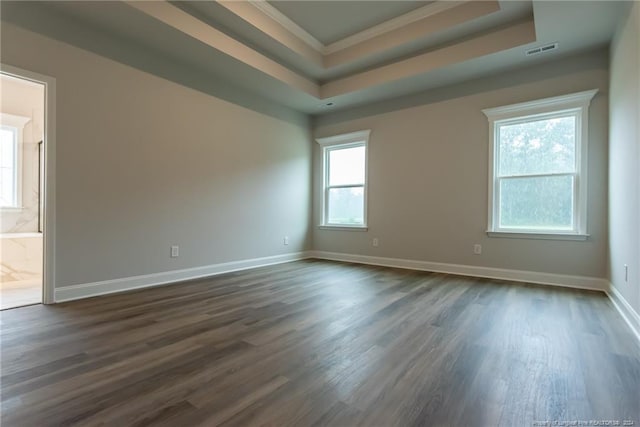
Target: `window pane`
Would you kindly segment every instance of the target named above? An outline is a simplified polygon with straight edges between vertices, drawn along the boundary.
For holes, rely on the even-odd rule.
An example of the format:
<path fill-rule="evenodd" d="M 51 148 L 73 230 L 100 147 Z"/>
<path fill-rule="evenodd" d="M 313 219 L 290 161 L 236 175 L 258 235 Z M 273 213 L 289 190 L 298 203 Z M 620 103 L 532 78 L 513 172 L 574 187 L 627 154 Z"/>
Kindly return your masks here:
<path fill-rule="evenodd" d="M 360 225 L 364 224 L 364 194 L 363 187 L 354 187 L 352 188 L 335 188 L 329 190 L 328 199 L 328 214 L 327 223 L 334 224 Z"/>
<path fill-rule="evenodd" d="M 0 206 L 9 207 L 16 207 L 15 181 L 15 177 L 14 170 L 7 168 L 0 168 Z"/>
<path fill-rule="evenodd" d="M 17 203 L 16 196 L 16 188 L 15 173 L 16 163 L 16 150 L 15 131 L 4 127 L 0 129 L 0 206 L 7 207 L 15 207 Z"/>
<path fill-rule="evenodd" d="M 525 174 L 570 173 L 575 172 L 575 116 L 540 120 L 525 123 L 499 126 L 499 165 L 498 176 L 520 175 Z"/>
<path fill-rule="evenodd" d="M 0 131 L 0 167 L 4 167 L 13 168 L 15 160 L 15 147 L 14 132 L 3 127 Z"/>
<path fill-rule="evenodd" d="M 340 149 L 334 149 L 329 151 L 329 186 L 356 184 L 363 184 L 365 179 L 365 146 Z"/>
<path fill-rule="evenodd" d="M 500 180 L 500 228 L 523 228 L 534 229 L 567 230 L 573 229 L 573 196 L 574 176 L 554 176 L 552 177 L 520 178 L 507 178 Z"/>

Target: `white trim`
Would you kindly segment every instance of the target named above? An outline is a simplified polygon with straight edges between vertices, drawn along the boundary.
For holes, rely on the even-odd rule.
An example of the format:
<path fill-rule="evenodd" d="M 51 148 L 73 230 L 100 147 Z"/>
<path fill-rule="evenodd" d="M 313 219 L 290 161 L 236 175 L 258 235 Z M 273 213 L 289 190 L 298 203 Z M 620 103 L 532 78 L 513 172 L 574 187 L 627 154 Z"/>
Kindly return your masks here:
<path fill-rule="evenodd" d="M 248 2 L 253 6 L 258 9 L 264 14 L 279 24 L 302 41 L 312 48 L 321 53 L 323 53 L 325 49 L 325 45 L 281 12 L 266 1 L 262 0 L 249 0 Z"/>
<path fill-rule="evenodd" d="M 626 300 L 618 290 L 610 283 L 609 284 L 608 291 L 606 292 L 613 305 L 630 328 L 638 340 L 640 341 L 640 316 Z"/>
<path fill-rule="evenodd" d="M 250 4 L 259 10 L 316 51 L 324 55 L 329 55 L 398 29 L 410 24 L 466 3 L 466 1 L 451 1 L 439 0 L 376 25 L 332 43 L 325 45 L 312 35 L 292 20 L 266 1 L 262 0 L 249 0 Z"/>
<path fill-rule="evenodd" d="M 42 238 L 43 234 L 39 232 L 18 232 L 14 233 L 9 232 L 5 233 L 0 233 L 0 239 L 11 239 L 32 238 Z"/>
<path fill-rule="evenodd" d="M 0 124 L 16 128 L 23 128 L 28 122 L 32 120 L 31 117 L 16 115 L 0 112 Z"/>
<path fill-rule="evenodd" d="M 237 271 L 301 260 L 309 257 L 308 252 L 299 252 L 279 255 L 236 261 L 178 270 L 122 278 L 82 284 L 60 287 L 55 289 L 55 302 L 62 302 L 121 292 L 175 283 Z"/>
<path fill-rule="evenodd" d="M 605 279 L 589 277 L 555 274 L 526 271 L 432 262 L 319 251 L 308 251 L 295 253 L 223 263 L 206 266 L 90 283 L 63 287 L 55 289 L 55 302 L 63 302 L 128 291 L 170 284 L 237 271 L 291 262 L 310 258 L 416 270 L 475 277 L 496 279 L 597 291 L 604 292 L 638 339 L 640 340 L 640 317 L 617 290 Z"/>
<path fill-rule="evenodd" d="M 576 108 L 584 106 L 589 106 L 591 100 L 599 90 L 597 89 L 586 91 L 525 102 L 492 108 L 483 109 L 482 111 L 489 119 L 500 120 L 522 115 L 532 115 L 546 112 L 551 108 L 560 110 L 565 109 Z"/>
<path fill-rule="evenodd" d="M 366 226 L 357 226 L 339 225 L 325 224 L 321 224 L 317 226 L 319 227 L 317 228 L 326 230 L 347 231 L 368 231 L 368 227 Z"/>
<path fill-rule="evenodd" d="M 316 142 L 323 147 L 335 145 L 339 145 L 360 142 L 364 141 L 368 141 L 371 131 L 372 130 L 362 130 L 354 132 L 332 136 L 319 138 L 316 138 Z"/>
<path fill-rule="evenodd" d="M 323 172 L 322 187 L 322 209 L 321 226 L 338 230 L 343 228 L 352 229 L 358 228 L 362 231 L 368 231 L 368 178 L 369 138 L 371 130 L 362 130 L 349 133 L 315 139 L 322 148 L 322 168 Z M 327 202 L 329 190 L 337 186 L 329 186 L 329 167 L 328 156 L 331 150 L 345 149 L 364 146 L 365 150 L 364 179 L 364 183 L 347 187 L 363 186 L 363 224 L 348 224 L 328 223 L 328 204 Z"/>
<path fill-rule="evenodd" d="M 313 258 L 382 266 L 451 274 L 466 276 L 504 280 L 547 285 L 567 287 L 605 292 L 608 283 L 605 279 L 592 277 L 577 276 L 537 272 L 465 265 L 381 257 L 319 251 L 311 251 L 311 257 Z"/>
<path fill-rule="evenodd" d="M 324 55 L 331 54 L 358 44 L 403 27 L 418 21 L 458 6 L 466 2 L 439 0 L 379 24 L 325 46 L 322 52 Z"/>
<path fill-rule="evenodd" d="M 489 237 L 511 238 L 528 239 L 555 240 L 584 241 L 588 239 L 590 235 L 586 234 L 566 233 L 550 233 L 545 231 L 544 233 L 530 232 L 521 232 L 499 231 L 494 231 L 488 230 L 486 232 Z"/>
<path fill-rule="evenodd" d="M 49 304 L 54 303 L 55 276 L 56 259 L 55 255 L 56 221 L 56 179 L 56 112 L 55 108 L 56 102 L 56 79 L 52 77 L 5 64 L 0 64 L 0 73 L 44 85 L 45 101 L 44 118 L 45 116 L 44 131 L 44 200 L 43 207 L 44 211 L 43 262 L 43 304 Z"/>
<path fill-rule="evenodd" d="M 495 169 L 499 161 L 496 147 L 500 125 L 525 122 L 532 120 L 549 118 L 566 115 L 575 117 L 576 129 L 575 166 L 573 186 L 573 196 L 574 200 L 573 213 L 573 229 L 564 235 L 587 236 L 587 227 L 588 133 L 589 104 L 599 89 L 586 91 L 481 110 L 489 121 L 488 190 L 488 230 L 492 233 L 513 233 L 510 229 L 500 228 L 499 211 L 499 200 L 495 197 L 499 194 L 499 185 L 501 177 L 497 176 Z M 540 234 L 545 238 L 554 234 L 544 229 Z M 523 230 L 522 233 L 537 233 L 537 230 Z M 571 240 L 587 240 L 579 238 Z M 497 234 L 491 237 L 498 237 Z"/>

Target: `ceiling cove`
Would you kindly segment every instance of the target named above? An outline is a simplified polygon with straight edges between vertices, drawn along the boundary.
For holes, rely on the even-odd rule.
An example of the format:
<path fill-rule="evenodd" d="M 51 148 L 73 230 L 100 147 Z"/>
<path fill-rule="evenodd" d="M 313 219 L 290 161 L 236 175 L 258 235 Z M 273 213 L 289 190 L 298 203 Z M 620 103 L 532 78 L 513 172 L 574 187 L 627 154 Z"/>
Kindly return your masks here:
<path fill-rule="evenodd" d="M 291 53 L 299 60 L 319 71 L 315 77 L 283 64 L 267 52 L 261 51 L 208 22 L 204 21 L 168 1 L 155 1 L 151 2 L 127 1 L 129 6 L 295 89 L 320 100 L 324 100 L 427 73 L 431 71 L 528 44 L 536 41 L 536 29 L 533 15 L 480 31 L 464 32 L 468 24 L 501 13 L 499 1 L 434 1 L 325 45 L 267 1 L 208 1 L 212 4 L 221 7 L 239 17 L 244 24 L 253 28 Z M 434 45 L 429 42 L 447 32 L 456 32 L 456 37 Z M 329 74 L 341 67 L 350 70 L 345 74 Z M 333 76 L 325 79 L 316 77 L 324 73 Z"/>

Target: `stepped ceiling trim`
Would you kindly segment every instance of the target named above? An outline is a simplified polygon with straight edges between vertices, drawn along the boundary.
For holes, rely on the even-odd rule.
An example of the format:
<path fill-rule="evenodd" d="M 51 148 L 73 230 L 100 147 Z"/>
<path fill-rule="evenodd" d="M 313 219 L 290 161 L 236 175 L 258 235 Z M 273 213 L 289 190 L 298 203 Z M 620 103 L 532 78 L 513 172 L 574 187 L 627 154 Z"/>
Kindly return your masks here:
<path fill-rule="evenodd" d="M 329 98 L 373 86 L 421 74 L 450 65 L 512 48 L 536 41 L 535 25 L 533 20 L 529 20 L 462 42 L 422 54 L 365 72 L 329 82 L 321 86 L 321 98 Z"/>
<path fill-rule="evenodd" d="M 433 34 L 499 11 L 500 7 L 498 1 L 472 1 L 470 2 L 446 2 L 450 7 L 440 9 L 432 13 L 423 15 L 418 19 L 407 19 L 406 24 L 398 27 L 390 28 L 386 31 L 375 34 L 373 32 L 356 43 L 346 43 L 339 49 L 327 49 L 328 53 L 324 57 L 324 68 L 330 68 L 358 60 L 417 40 L 424 39 Z M 368 32 L 364 31 L 360 34 Z"/>
<path fill-rule="evenodd" d="M 294 35 L 321 54 L 325 54 L 326 46 L 284 14 L 264 0 L 250 0 L 246 3 L 257 9 Z M 221 0 L 215 0 L 226 7 L 238 2 L 229 2 Z"/>
<path fill-rule="evenodd" d="M 245 1 L 218 1 L 218 4 L 222 6 L 259 30 L 284 46 L 300 55 L 304 58 L 318 66 L 322 67 L 323 63 L 322 44 L 275 8 L 269 5 L 268 12 L 261 6 L 256 6 L 256 3 Z M 291 22 L 287 24 L 282 24 L 283 21 Z M 261 4 L 267 2 L 258 2 Z"/>
<path fill-rule="evenodd" d="M 322 54 L 328 55 L 353 46 L 381 35 L 398 29 L 430 16 L 436 15 L 441 12 L 455 7 L 469 1 L 448 1 L 438 0 L 412 11 L 386 21 L 333 43 L 325 45 L 319 41 L 289 18 L 274 7 L 265 0 L 249 0 L 249 3 L 258 9 Z M 229 3 L 222 0 L 215 0 L 221 3 Z"/>
<path fill-rule="evenodd" d="M 467 36 L 463 40 L 398 60 L 321 83 L 310 79 L 248 46 L 167 1 L 142 2 L 128 1 L 130 6 L 199 41 L 295 89 L 303 92 L 319 100 L 339 96 L 402 79 L 417 76 L 437 69 L 520 46 L 536 41 L 534 17 L 504 26 L 499 29 Z M 296 24 L 265 1 L 215 1 L 221 5 L 312 64 L 326 68 L 352 62 L 426 37 L 431 34 L 449 29 L 500 10 L 499 1 L 437 1 L 331 44 L 324 46 Z"/>
<path fill-rule="evenodd" d="M 486 1 L 451 1 L 439 0 L 327 45 L 323 44 L 281 12 L 264 0 L 235 1 L 215 0 L 222 6 L 284 46 L 325 69 L 349 63 L 428 36 L 432 34 L 498 11 L 500 7 L 498 0 Z"/>
<path fill-rule="evenodd" d="M 274 78 L 316 97 L 319 97 L 319 89 L 317 84 L 238 41 L 166 1 L 128 1 L 129 5 L 150 16 L 212 47 L 244 63 L 265 73 Z"/>

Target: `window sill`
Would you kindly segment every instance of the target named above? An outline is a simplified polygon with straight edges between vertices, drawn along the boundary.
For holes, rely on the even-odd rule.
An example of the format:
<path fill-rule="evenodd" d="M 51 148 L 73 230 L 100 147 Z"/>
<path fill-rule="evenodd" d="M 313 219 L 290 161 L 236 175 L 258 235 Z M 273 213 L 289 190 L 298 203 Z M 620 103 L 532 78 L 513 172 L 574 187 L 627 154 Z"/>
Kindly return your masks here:
<path fill-rule="evenodd" d="M 588 240 L 589 236 L 588 234 L 562 233 L 549 233 L 527 232 L 517 232 L 495 231 L 488 231 L 486 232 L 489 237 L 509 238 L 526 239 L 558 240 L 577 241 L 584 241 Z"/>
<path fill-rule="evenodd" d="M 337 225 L 319 225 L 318 228 L 321 229 L 329 230 L 346 231 L 368 231 L 368 227 L 366 226 L 359 226 Z"/>
<path fill-rule="evenodd" d="M 0 207 L 0 212 L 5 213 L 17 213 L 22 212 L 24 208 L 22 207 L 2 207 L 1 209 Z"/>

